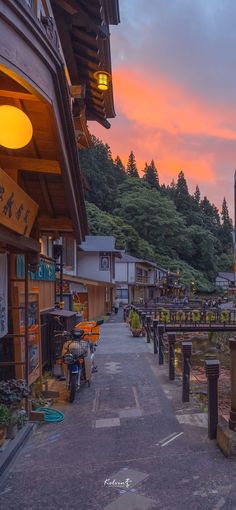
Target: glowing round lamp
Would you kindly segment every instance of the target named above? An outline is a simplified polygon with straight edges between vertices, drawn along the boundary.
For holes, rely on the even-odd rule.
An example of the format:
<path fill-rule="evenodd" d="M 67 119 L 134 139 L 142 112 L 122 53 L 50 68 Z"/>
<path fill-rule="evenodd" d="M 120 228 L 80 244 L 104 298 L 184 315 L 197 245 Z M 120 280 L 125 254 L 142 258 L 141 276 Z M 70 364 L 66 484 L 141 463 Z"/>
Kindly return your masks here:
<path fill-rule="evenodd" d="M 97 85 L 98 89 L 104 91 L 108 90 L 109 86 L 110 74 L 104 71 L 97 71 L 94 75 L 97 80 Z"/>
<path fill-rule="evenodd" d="M 33 133 L 33 128 L 30 120 L 26 114 L 23 111 L 16 107 L 8 105 L 0 105 L 0 145 L 7 148 L 12 149 L 18 149 L 23 147 L 27 145 L 30 141 L 32 137 Z"/>

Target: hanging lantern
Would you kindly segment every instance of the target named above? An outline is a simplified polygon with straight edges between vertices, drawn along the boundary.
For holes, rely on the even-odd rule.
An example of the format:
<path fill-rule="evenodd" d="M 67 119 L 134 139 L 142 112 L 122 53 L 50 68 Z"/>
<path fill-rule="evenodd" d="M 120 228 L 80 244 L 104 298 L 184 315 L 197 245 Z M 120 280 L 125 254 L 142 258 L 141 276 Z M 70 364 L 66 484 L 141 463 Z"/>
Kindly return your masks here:
<path fill-rule="evenodd" d="M 33 133 L 33 128 L 30 120 L 26 114 L 20 109 L 14 106 L 8 105 L 0 105 L 0 145 L 7 148 L 12 149 L 18 149 L 23 147 L 27 145 L 30 141 L 32 137 Z"/>
<path fill-rule="evenodd" d="M 95 77 L 97 81 L 97 85 L 98 89 L 104 91 L 108 90 L 109 86 L 109 82 L 111 78 L 109 73 L 104 71 L 96 71 L 98 72 L 94 73 L 94 77 Z"/>

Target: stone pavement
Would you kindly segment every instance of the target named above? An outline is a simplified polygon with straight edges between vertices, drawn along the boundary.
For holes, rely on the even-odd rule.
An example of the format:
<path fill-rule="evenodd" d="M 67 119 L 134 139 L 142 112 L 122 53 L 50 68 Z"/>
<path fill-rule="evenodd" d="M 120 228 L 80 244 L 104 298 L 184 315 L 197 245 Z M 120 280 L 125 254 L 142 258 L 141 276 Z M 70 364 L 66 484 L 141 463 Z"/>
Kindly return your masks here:
<path fill-rule="evenodd" d="M 7 510 L 75 510 L 205 510 L 236 509 L 235 460 L 226 460 L 213 442 L 207 439 L 206 417 L 192 404 L 180 404 L 181 393 L 180 382 L 167 382 L 167 367 L 158 367 L 157 357 L 153 355 L 151 346 L 146 343 L 144 338 L 133 338 L 125 324 L 111 322 L 102 326 L 102 339 L 97 350 L 96 359 L 99 371 L 93 377 L 91 388 L 83 387 L 72 405 L 60 401 L 56 407 L 65 411 L 65 419 L 62 423 L 39 426 L 18 455 L 0 486 L 0 508 Z"/>

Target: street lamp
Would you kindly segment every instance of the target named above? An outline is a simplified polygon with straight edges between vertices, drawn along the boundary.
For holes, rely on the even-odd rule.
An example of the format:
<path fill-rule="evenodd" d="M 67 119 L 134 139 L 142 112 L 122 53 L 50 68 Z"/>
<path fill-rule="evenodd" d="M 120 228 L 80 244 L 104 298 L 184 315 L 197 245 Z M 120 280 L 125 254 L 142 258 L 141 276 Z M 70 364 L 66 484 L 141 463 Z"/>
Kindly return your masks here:
<path fill-rule="evenodd" d="M 20 109 L 14 106 L 8 105 L 0 105 L 0 145 L 7 148 L 12 149 L 18 149 L 26 146 L 30 141 L 33 135 L 33 128 L 30 120 L 28 116 Z"/>

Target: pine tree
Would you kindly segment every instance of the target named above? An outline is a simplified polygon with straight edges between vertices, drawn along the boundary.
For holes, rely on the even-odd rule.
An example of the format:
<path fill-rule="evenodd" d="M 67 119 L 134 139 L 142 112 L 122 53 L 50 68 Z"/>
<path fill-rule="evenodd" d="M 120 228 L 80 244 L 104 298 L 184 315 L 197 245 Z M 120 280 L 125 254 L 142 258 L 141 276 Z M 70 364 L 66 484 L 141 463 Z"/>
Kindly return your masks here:
<path fill-rule="evenodd" d="M 149 165 L 145 164 L 143 180 L 147 182 L 150 186 L 157 189 L 158 190 L 160 190 L 160 186 L 158 173 L 153 159 Z"/>
<path fill-rule="evenodd" d="M 190 195 L 189 193 L 187 184 L 183 171 L 179 171 L 181 172 L 178 175 L 178 179 L 175 188 L 175 195 L 174 200 L 178 211 L 183 214 L 188 213 L 190 204 Z"/>
<path fill-rule="evenodd" d="M 194 195 L 194 198 L 198 205 L 199 203 L 200 205 L 201 196 L 199 187 L 197 184 L 193 197 Z"/>
<path fill-rule="evenodd" d="M 229 213 L 227 203 L 225 197 L 224 197 L 222 205 L 221 216 L 222 223 L 221 224 L 221 239 L 222 243 L 225 248 L 232 245 L 232 235 L 233 227 L 232 222 L 229 216 Z"/>
<path fill-rule="evenodd" d="M 133 151 L 131 151 L 131 152 L 128 159 L 127 168 L 127 173 L 130 177 L 134 177 L 139 178 L 139 176 L 136 164 L 135 157 Z"/>
<path fill-rule="evenodd" d="M 125 180 L 126 176 L 125 168 L 119 156 L 117 156 L 114 162 L 115 176 L 116 179 L 118 183 L 122 183 Z"/>

